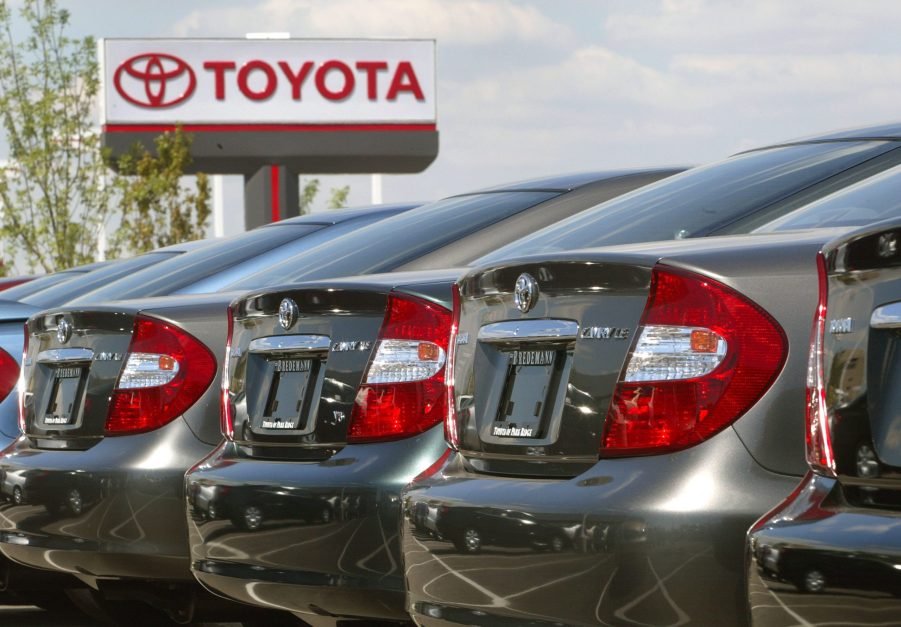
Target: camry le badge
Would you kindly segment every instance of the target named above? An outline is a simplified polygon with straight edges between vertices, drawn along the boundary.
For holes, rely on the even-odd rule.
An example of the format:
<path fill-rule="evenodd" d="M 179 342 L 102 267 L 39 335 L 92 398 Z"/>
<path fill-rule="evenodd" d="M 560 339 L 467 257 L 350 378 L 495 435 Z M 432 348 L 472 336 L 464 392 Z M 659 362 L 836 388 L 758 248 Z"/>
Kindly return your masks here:
<path fill-rule="evenodd" d="M 111 352 L 100 352 L 94 355 L 93 361 L 120 361 L 123 357 L 121 353 Z"/>
<path fill-rule="evenodd" d="M 619 340 L 624 340 L 629 338 L 630 328 L 605 327 L 599 326 L 588 326 L 582 328 L 579 332 L 579 337 L 585 339 L 600 339 L 604 340 L 608 339 Z"/>
<path fill-rule="evenodd" d="M 295 301 L 290 298 L 284 298 L 280 304 L 278 312 L 278 318 L 280 326 L 286 330 L 290 329 L 296 322 L 299 316 L 299 309 Z"/>
<path fill-rule="evenodd" d="M 72 324 L 65 318 L 60 318 L 57 329 L 57 339 L 60 344 L 64 344 L 68 342 L 72 334 Z"/>
<path fill-rule="evenodd" d="M 332 344 L 331 349 L 334 352 L 361 351 L 365 351 L 371 349 L 372 345 L 372 341 L 358 340 L 352 340 L 350 341 L 337 341 Z"/>
<path fill-rule="evenodd" d="M 527 273 L 523 273 L 517 278 L 514 289 L 514 304 L 522 313 L 526 313 L 532 309 L 536 303 L 539 297 L 539 287 L 537 282 L 532 276 Z"/>

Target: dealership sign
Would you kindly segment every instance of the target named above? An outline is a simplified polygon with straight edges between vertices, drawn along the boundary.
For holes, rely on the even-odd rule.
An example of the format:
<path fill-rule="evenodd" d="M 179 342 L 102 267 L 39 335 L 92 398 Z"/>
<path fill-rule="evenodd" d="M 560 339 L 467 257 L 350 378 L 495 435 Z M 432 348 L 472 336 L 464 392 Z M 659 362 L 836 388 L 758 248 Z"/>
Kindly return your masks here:
<path fill-rule="evenodd" d="M 104 80 L 104 124 L 153 122 L 208 123 L 435 123 L 435 66 L 434 41 L 423 40 L 219 40 L 106 39 L 101 43 Z"/>
<path fill-rule="evenodd" d="M 178 125 L 195 134 L 243 133 L 241 142 L 225 145 L 218 139 L 196 142 L 195 158 L 233 159 L 241 155 L 263 157 L 256 144 L 273 142 L 271 135 L 257 138 L 253 133 L 372 133 L 420 133 L 409 148 L 420 157 L 425 144 L 435 144 L 429 163 L 437 153 L 435 43 L 431 40 L 182 39 L 105 39 L 100 45 L 103 82 L 102 119 L 105 143 L 117 151 L 137 138 L 147 143 L 146 133 L 158 133 Z M 271 158 L 316 156 L 322 149 L 307 144 L 295 147 L 275 147 Z M 353 156 L 361 157 L 362 138 L 344 135 Z M 332 158 L 342 149 L 329 141 Z M 374 149 L 374 155 L 385 156 L 385 147 Z"/>

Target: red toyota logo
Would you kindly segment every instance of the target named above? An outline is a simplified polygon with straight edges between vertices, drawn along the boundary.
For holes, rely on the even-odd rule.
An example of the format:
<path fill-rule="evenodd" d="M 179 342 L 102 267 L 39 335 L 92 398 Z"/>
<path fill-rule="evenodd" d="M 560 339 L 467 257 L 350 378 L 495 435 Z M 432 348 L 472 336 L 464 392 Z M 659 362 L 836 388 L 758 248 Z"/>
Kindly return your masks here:
<path fill-rule="evenodd" d="M 196 86 L 196 77 L 191 67 L 183 60 L 171 55 L 162 53 L 147 53 L 135 56 L 125 61 L 117 68 L 113 78 L 116 89 L 125 100 L 137 106 L 148 108 L 167 108 L 180 103 L 191 96 Z"/>

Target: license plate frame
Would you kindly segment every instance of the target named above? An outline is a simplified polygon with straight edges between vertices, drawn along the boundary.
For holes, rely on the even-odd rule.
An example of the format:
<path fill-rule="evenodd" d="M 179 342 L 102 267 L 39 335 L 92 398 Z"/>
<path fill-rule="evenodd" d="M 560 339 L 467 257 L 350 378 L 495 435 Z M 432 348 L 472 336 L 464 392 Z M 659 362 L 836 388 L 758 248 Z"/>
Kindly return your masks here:
<path fill-rule="evenodd" d="M 55 429 L 72 427 L 76 422 L 84 391 L 87 368 L 82 366 L 64 365 L 52 366 L 50 373 L 51 387 L 41 418 L 41 425 L 48 429 Z"/>
<path fill-rule="evenodd" d="M 304 429 L 304 417 L 308 410 L 311 396 L 317 377 L 318 360 L 311 357 L 279 357 L 268 359 L 268 368 L 272 371 L 266 382 L 268 388 L 257 428 L 271 432 L 295 431 Z"/>
<path fill-rule="evenodd" d="M 551 393 L 559 376 L 559 368 L 561 357 L 558 350 L 544 348 L 540 349 L 519 349 L 506 351 L 507 369 L 495 417 L 490 434 L 495 437 L 537 439 L 543 436 Z"/>

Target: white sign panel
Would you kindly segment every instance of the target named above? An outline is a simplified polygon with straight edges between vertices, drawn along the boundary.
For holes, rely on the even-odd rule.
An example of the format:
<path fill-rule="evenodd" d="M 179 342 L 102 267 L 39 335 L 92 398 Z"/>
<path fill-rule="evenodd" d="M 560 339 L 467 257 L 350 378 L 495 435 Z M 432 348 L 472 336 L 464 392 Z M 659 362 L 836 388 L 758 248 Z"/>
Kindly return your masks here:
<path fill-rule="evenodd" d="M 108 127 L 119 125 L 139 125 L 196 124 L 261 126 L 279 124 L 363 125 L 367 124 L 434 125 L 436 118 L 435 42 L 431 40 L 388 40 L 107 39 L 100 42 L 103 72 L 103 124 Z"/>

